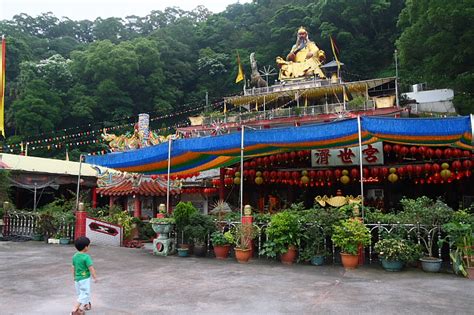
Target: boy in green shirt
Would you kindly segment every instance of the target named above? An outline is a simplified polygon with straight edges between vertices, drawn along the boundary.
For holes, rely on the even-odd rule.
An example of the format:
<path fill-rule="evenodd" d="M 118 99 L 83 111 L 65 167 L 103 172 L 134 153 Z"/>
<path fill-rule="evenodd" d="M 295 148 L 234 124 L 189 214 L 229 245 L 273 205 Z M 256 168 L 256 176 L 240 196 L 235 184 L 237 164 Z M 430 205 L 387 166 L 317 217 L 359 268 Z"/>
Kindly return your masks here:
<path fill-rule="evenodd" d="M 75 240 L 75 246 L 78 252 L 73 255 L 72 261 L 73 273 L 77 297 L 77 302 L 71 315 L 86 313 L 83 311 L 91 309 L 90 296 L 90 275 L 97 283 L 97 278 L 91 257 L 87 254 L 90 244 L 90 240 L 86 237 L 80 237 Z"/>

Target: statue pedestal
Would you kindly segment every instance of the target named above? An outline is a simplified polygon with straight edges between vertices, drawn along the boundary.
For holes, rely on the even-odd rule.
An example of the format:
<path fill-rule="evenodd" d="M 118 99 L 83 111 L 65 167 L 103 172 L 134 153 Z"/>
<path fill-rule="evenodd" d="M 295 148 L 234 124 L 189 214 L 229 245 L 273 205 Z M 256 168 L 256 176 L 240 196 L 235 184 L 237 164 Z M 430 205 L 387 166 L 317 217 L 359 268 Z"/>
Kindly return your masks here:
<path fill-rule="evenodd" d="M 153 240 L 153 253 L 158 256 L 166 256 L 171 255 L 176 253 L 176 245 L 174 239 L 164 238 L 160 238 L 164 235 L 160 235 L 160 237 Z"/>

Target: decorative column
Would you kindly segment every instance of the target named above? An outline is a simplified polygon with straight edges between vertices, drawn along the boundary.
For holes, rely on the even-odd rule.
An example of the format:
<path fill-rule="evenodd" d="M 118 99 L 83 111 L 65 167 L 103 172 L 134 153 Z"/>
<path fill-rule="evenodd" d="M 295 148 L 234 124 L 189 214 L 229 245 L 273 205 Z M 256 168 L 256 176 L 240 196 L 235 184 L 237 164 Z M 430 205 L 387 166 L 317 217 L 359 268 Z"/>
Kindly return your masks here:
<path fill-rule="evenodd" d="M 80 237 L 82 236 L 86 236 L 86 222 L 87 214 L 84 208 L 84 204 L 81 202 L 79 205 L 78 209 L 75 214 L 76 217 L 74 238 L 75 240 Z"/>
<path fill-rule="evenodd" d="M 245 205 L 244 210 L 244 214 L 241 219 L 241 224 L 244 225 L 252 225 L 253 223 L 252 209 L 250 205 Z M 254 251 L 254 245 L 253 240 L 251 240 L 249 246 L 249 247 L 251 251 L 251 257 L 253 257 Z"/>
<path fill-rule="evenodd" d="M 96 189 L 98 188 L 94 187 L 92 189 L 92 208 L 97 208 L 97 193 Z"/>
<path fill-rule="evenodd" d="M 109 208 L 112 208 L 113 207 L 115 203 L 115 198 L 117 197 L 113 196 L 110 196 L 109 199 Z"/>
<path fill-rule="evenodd" d="M 134 200 L 134 217 L 141 218 L 141 202 L 138 196 L 136 196 Z"/>

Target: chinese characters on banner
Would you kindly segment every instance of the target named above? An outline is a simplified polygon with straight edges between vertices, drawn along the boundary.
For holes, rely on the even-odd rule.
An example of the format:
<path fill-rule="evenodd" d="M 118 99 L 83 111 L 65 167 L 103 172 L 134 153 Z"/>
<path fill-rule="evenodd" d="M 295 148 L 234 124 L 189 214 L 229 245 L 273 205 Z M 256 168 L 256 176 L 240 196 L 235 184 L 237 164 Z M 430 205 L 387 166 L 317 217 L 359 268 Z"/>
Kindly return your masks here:
<path fill-rule="evenodd" d="M 359 147 L 354 147 L 350 148 L 330 149 L 323 149 L 311 150 L 311 163 L 312 167 L 321 167 L 346 166 L 359 165 Z M 377 142 L 372 144 L 362 146 L 362 161 L 363 165 L 384 165 L 383 154 L 383 146 L 382 142 Z"/>

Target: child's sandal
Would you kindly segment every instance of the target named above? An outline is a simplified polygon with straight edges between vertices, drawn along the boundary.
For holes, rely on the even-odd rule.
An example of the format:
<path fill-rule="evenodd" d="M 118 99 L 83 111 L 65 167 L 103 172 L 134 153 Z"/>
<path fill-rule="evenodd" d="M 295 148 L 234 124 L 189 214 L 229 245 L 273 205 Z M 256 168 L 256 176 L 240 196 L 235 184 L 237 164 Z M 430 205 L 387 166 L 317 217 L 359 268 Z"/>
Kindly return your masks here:
<path fill-rule="evenodd" d="M 91 303 L 90 302 L 84 306 L 84 309 L 87 311 L 91 310 Z"/>

